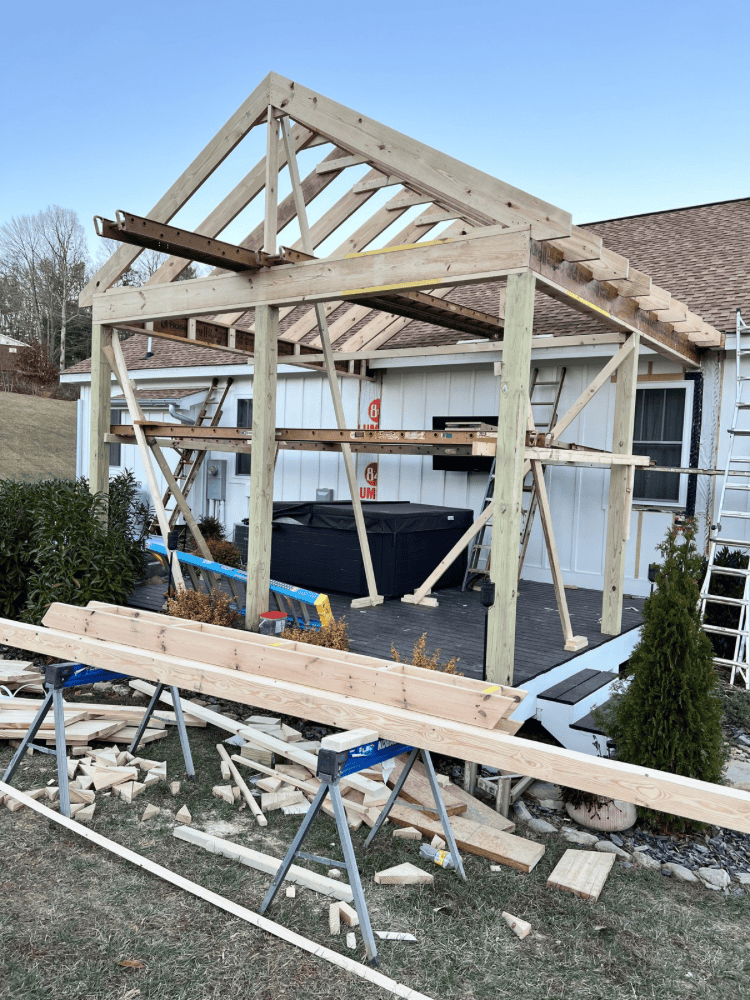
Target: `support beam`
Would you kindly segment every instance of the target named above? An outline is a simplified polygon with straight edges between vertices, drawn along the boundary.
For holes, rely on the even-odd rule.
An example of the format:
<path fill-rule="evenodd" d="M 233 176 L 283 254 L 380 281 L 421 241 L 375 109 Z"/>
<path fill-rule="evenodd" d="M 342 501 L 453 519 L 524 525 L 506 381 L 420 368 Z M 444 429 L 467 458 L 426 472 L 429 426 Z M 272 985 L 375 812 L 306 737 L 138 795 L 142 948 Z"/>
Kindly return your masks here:
<path fill-rule="evenodd" d="M 198 155 L 165 194 L 147 214 L 150 219 L 167 223 L 207 179 L 251 129 L 265 117 L 269 100 L 270 74 L 261 83 Z M 94 294 L 110 287 L 128 268 L 141 252 L 139 248 L 122 245 L 88 283 L 79 297 L 80 306 L 87 306 L 92 304 Z"/>
<path fill-rule="evenodd" d="M 110 343 L 104 349 L 111 368 L 119 383 L 126 401 L 133 423 L 136 440 L 146 476 L 147 483 L 162 536 L 166 543 L 169 532 L 168 520 L 162 500 L 162 496 L 151 461 L 151 456 L 144 432 L 140 423 L 144 418 L 136 397 L 134 387 L 129 377 L 118 333 L 106 333 Z M 175 558 L 172 562 L 172 574 L 178 589 L 186 589 L 179 561 Z"/>
<path fill-rule="evenodd" d="M 348 443 L 343 443 L 341 449 L 353 510 L 369 596 L 351 604 L 356 607 L 366 603 L 372 606 L 383 603 L 383 597 L 378 594 L 372 561 L 351 448 Z M 338 428 L 344 430 L 347 425 L 333 354 L 326 315 L 322 304 L 316 304 L 315 308 L 328 380 Z M 312 253 L 312 243 L 296 157 L 292 145 L 287 123 L 285 119 L 282 123 L 282 132 L 299 225 L 302 248 L 306 253 Z"/>
<path fill-rule="evenodd" d="M 89 488 L 91 493 L 107 493 L 109 485 L 110 445 L 104 442 L 104 436 L 109 433 L 111 421 L 111 369 L 104 349 L 106 338 L 101 325 L 95 324 L 92 328 L 91 382 L 90 399 L 89 452 Z"/>
<path fill-rule="evenodd" d="M 609 504 L 607 518 L 604 577 L 601 630 L 603 634 L 616 635 L 621 632 L 625 557 L 626 545 L 623 527 L 626 510 L 629 509 L 632 496 L 632 477 L 627 466 L 612 466 L 610 473 Z M 614 423 L 612 443 L 612 454 L 628 455 L 632 453 L 639 345 L 639 334 L 633 334 L 633 349 L 619 367 L 616 385 Z"/>
<path fill-rule="evenodd" d="M 495 586 L 495 600 L 488 612 L 487 653 L 487 679 L 499 684 L 509 684 L 513 676 L 520 529 L 524 471 L 526 421 L 529 403 L 528 387 L 534 308 L 535 277 L 532 272 L 509 276 L 506 296 L 503 368 L 499 389 L 499 403 L 491 549 L 491 578 Z"/>
<path fill-rule="evenodd" d="M 527 269 L 529 264 L 529 229 L 525 228 L 499 230 L 492 226 L 490 231 L 474 230 L 459 236 L 363 252 L 336 259 L 315 260 L 275 267 L 245 274 L 233 274 L 137 288 L 113 288 L 96 296 L 94 303 L 94 321 L 113 325 L 174 317 L 199 316 L 208 313 L 221 313 L 271 304 L 280 306 L 359 298 L 406 287 L 418 289 L 493 281 Z"/>
<path fill-rule="evenodd" d="M 246 609 L 246 627 L 252 631 L 258 631 L 260 614 L 268 609 L 273 505 L 273 487 L 276 450 L 275 431 L 276 406 L 278 309 L 272 306 L 261 306 L 256 311 L 255 336 L 255 362 L 253 382 L 253 439 L 254 443 L 250 484 Z"/>

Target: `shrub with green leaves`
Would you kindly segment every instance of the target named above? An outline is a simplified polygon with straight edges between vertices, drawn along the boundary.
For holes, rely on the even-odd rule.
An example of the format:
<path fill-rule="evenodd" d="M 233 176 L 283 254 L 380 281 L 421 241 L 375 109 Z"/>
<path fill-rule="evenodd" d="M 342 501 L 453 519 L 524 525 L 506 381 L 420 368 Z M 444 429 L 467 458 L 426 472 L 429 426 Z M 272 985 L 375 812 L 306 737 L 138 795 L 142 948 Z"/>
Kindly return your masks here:
<path fill-rule="evenodd" d="M 695 523 L 689 520 L 683 528 L 670 530 L 659 548 L 664 558 L 656 579 L 656 586 L 643 608 L 644 623 L 641 638 L 629 661 L 630 684 L 624 692 L 614 696 L 596 715 L 606 734 L 613 740 L 617 759 L 638 765 L 715 783 L 719 783 L 726 753 L 721 727 L 722 710 L 711 644 L 700 623 L 699 606 L 701 558 L 695 547 Z M 680 829 L 691 824 L 678 818 L 649 813 L 649 819 Z"/>
<path fill-rule="evenodd" d="M 110 482 L 109 494 L 90 495 L 87 480 L 51 479 L 29 484 L 0 480 L 0 559 L 3 571 L 0 575 L 0 615 L 39 624 L 51 602 L 58 601 L 82 606 L 91 600 L 123 604 L 144 572 L 144 538 L 140 530 L 145 516 L 137 497 L 138 486 L 131 472 L 125 472 Z"/>

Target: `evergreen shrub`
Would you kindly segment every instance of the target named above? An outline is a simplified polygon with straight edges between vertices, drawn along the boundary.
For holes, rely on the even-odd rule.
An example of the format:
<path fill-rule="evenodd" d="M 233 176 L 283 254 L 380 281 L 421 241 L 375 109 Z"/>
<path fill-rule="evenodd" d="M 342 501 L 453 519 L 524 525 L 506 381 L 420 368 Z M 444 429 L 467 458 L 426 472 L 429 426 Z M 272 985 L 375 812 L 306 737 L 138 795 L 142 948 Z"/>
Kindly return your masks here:
<path fill-rule="evenodd" d="M 629 661 L 630 685 L 594 714 L 606 734 L 614 741 L 616 758 L 637 765 L 719 784 L 727 753 L 721 730 L 722 710 L 717 676 L 713 664 L 713 648 L 700 623 L 699 602 L 702 562 L 695 545 L 696 522 L 689 520 L 682 527 L 672 528 L 659 548 L 664 558 L 657 575 L 655 589 L 644 605 L 642 636 Z M 690 827 L 689 821 L 647 811 L 647 818 L 679 830 Z"/>
<path fill-rule="evenodd" d="M 0 479 L 0 616 L 39 624 L 50 604 L 56 601 L 78 605 L 94 600 L 123 604 L 144 572 L 144 511 L 138 500 L 138 486 L 131 472 L 124 472 L 110 482 L 109 494 L 89 494 L 87 480 L 48 479 L 33 484 Z"/>

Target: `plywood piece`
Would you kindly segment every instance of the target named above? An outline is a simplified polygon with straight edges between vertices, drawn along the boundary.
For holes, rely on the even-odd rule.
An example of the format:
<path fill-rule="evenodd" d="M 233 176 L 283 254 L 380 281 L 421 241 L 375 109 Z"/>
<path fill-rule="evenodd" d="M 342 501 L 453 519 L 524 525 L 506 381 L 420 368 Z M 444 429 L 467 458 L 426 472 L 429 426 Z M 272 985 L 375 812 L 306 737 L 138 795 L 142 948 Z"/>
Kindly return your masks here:
<path fill-rule="evenodd" d="M 433 795 L 425 767 L 420 761 L 415 761 L 410 773 L 403 786 L 400 795 L 404 799 L 409 802 L 418 804 L 423 807 L 424 814 L 435 821 L 439 818 L 436 809 Z M 448 816 L 464 814 L 467 809 L 467 804 L 454 795 L 452 789 L 444 788 L 441 792 Z M 390 788 L 394 787 L 407 761 L 403 757 L 394 759 L 395 765 L 388 778 L 387 783 Z"/>
<path fill-rule="evenodd" d="M 585 899 L 598 899 L 615 859 L 615 855 L 602 853 L 567 849 L 548 879 L 547 886 L 569 891 Z"/>
<path fill-rule="evenodd" d="M 433 874 L 422 870 L 412 864 L 407 862 L 376 873 L 373 880 L 378 884 L 391 885 L 433 884 L 434 879 Z"/>
<path fill-rule="evenodd" d="M 460 816 L 453 816 L 450 821 L 457 845 L 460 850 L 475 854 L 526 872 L 531 871 L 543 855 L 545 850 L 544 845 L 465 819 Z M 442 837 L 443 829 L 439 821 L 430 820 L 420 810 L 395 803 L 389 814 L 389 818 L 395 825 L 416 828 L 429 837 L 438 834 Z"/>
<path fill-rule="evenodd" d="M 138 726 L 128 726 L 123 724 L 123 728 L 117 730 L 111 735 L 95 737 L 103 740 L 116 739 L 120 742 L 125 742 L 130 743 L 136 737 Z M 169 734 L 165 729 L 158 729 L 149 727 L 143 733 L 139 741 L 139 746 L 163 739 Z"/>
<path fill-rule="evenodd" d="M 6 661 L 0 661 L 0 684 L 4 684 L 25 683 L 32 680 L 41 682 L 42 676 L 34 666 L 32 661 Z"/>
<path fill-rule="evenodd" d="M 74 742 L 85 743 L 91 740 L 99 739 L 120 732 L 124 727 L 124 722 L 117 720 L 108 720 L 102 721 L 92 720 L 78 721 L 70 726 L 66 725 L 65 732 L 66 742 Z"/>

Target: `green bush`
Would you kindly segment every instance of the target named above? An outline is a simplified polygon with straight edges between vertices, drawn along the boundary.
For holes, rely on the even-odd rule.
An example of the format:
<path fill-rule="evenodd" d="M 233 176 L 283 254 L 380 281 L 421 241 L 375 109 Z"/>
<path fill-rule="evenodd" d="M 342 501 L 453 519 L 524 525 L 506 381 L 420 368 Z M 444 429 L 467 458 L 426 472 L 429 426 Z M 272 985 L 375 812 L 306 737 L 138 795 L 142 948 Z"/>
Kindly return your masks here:
<path fill-rule="evenodd" d="M 613 697 L 606 708 L 595 714 L 605 732 L 614 742 L 617 758 L 633 764 L 715 783 L 719 783 L 726 754 L 721 728 L 722 708 L 713 661 L 713 648 L 700 623 L 699 602 L 701 559 L 694 544 L 695 524 L 690 520 L 682 529 L 671 529 L 659 548 L 664 557 L 652 595 L 645 602 L 643 612 L 644 624 L 641 638 L 629 661 L 630 686 L 623 692 Z M 691 824 L 678 818 L 649 813 L 648 818 L 679 829 Z"/>
<path fill-rule="evenodd" d="M 719 604 L 710 602 L 706 604 L 705 623 L 731 629 L 738 629 L 741 609 L 737 606 Z M 720 573 L 712 573 L 710 584 L 710 593 L 715 596 L 742 599 L 745 583 L 744 578 Z M 726 545 L 717 551 L 715 558 L 715 565 L 726 568 L 745 569 L 748 565 L 748 554 L 736 549 L 730 550 Z M 736 641 L 734 636 L 728 636 L 713 632 L 709 637 L 717 657 L 728 659 L 734 659 Z M 705 578 L 708 562 L 704 557 L 702 565 L 701 582 Z"/>
<path fill-rule="evenodd" d="M 137 498 L 137 484 L 131 472 L 125 472 L 111 481 L 109 494 L 90 495 L 87 480 L 50 479 L 31 484 L 0 480 L 0 557 L 3 571 L 0 575 L 0 615 L 39 624 L 52 601 L 83 605 L 92 600 L 123 604 L 143 574 L 144 560 L 144 512 Z"/>

